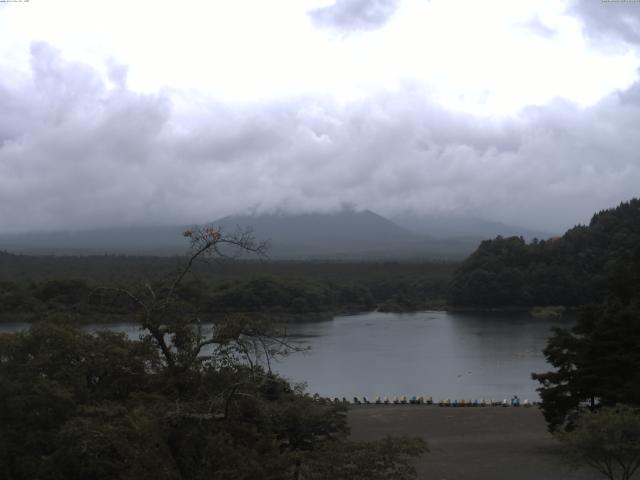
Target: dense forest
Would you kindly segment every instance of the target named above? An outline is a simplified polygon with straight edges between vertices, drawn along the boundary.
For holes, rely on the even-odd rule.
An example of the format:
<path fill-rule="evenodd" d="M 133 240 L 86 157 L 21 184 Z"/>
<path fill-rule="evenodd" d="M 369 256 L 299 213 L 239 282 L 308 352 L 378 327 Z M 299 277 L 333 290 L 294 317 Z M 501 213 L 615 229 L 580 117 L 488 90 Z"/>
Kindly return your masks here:
<path fill-rule="evenodd" d="M 254 312 L 283 319 L 313 318 L 378 309 L 382 311 L 411 311 L 444 306 L 449 281 L 456 264 L 432 262 L 313 262 L 243 261 L 197 262 L 177 293 L 186 306 L 204 317 L 241 312 Z M 71 312 L 80 318 L 110 320 L 131 311 L 131 299 L 116 292 L 117 288 L 141 283 L 162 281 L 179 267 L 183 258 L 110 256 L 80 257 L 25 256 L 0 253 L 0 318 L 30 320 L 62 312 Z"/>
<path fill-rule="evenodd" d="M 522 237 L 498 238 L 494 240 L 483 241 L 475 252 L 467 258 L 455 273 L 450 289 L 449 302 L 457 306 L 497 307 L 511 306 L 526 307 L 553 305 L 576 306 L 603 301 L 610 285 L 615 285 L 622 295 L 629 296 L 640 283 L 640 270 L 633 266 L 639 264 L 640 254 L 640 199 L 634 199 L 615 208 L 596 213 L 588 225 L 579 225 L 567 231 L 562 237 L 545 240 L 534 240 L 527 244 Z"/>
<path fill-rule="evenodd" d="M 570 328 L 555 328 L 543 353 L 554 370 L 533 374 L 533 378 L 540 382 L 539 392 L 542 400 L 542 409 L 550 430 L 570 432 L 577 429 L 575 440 L 591 446 L 581 451 L 589 456 L 594 452 L 593 446 L 600 447 L 590 434 L 585 433 L 583 422 L 589 419 L 586 411 L 599 411 L 602 407 L 621 408 L 625 405 L 640 406 L 640 268 L 640 201 L 633 200 L 614 209 L 596 214 L 588 227 L 578 227 L 568 232 L 561 240 L 561 248 L 572 253 L 557 256 L 565 261 L 564 266 L 583 276 L 573 279 L 574 302 L 584 304 L 579 311 L 576 323 Z M 640 430 L 636 430 L 630 437 L 616 436 L 624 440 L 621 450 L 623 457 L 628 459 L 632 451 L 634 462 L 640 458 Z M 610 458 L 620 445 L 611 437 L 603 448 L 609 449 L 604 458 Z M 614 431 L 622 432 L 613 419 Z M 563 285 L 558 284 L 558 292 L 564 292 Z M 584 261 L 583 270 L 579 270 L 580 261 Z M 596 423 L 599 432 L 605 427 Z M 635 450 L 628 448 L 635 441 Z M 621 409 L 614 417 L 625 413 Z M 592 277 L 584 272 L 593 271 Z"/>

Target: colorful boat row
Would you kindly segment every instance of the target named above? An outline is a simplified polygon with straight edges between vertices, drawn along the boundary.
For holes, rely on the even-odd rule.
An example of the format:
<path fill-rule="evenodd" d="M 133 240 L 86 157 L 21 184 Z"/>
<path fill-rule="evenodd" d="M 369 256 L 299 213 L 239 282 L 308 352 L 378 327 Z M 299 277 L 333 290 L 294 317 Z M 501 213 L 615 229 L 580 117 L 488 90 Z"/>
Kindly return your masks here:
<path fill-rule="evenodd" d="M 413 396 L 409 398 L 405 396 L 383 397 L 378 396 L 374 399 L 370 399 L 365 396 L 360 397 L 353 397 L 353 400 L 349 400 L 345 397 L 340 398 L 336 397 L 329 399 L 331 403 L 338 404 L 343 403 L 360 405 L 358 404 L 399 404 L 406 405 L 411 404 L 434 405 L 445 407 L 494 407 L 499 406 L 506 407 L 510 406 L 515 407 L 530 407 L 539 403 L 531 402 L 527 399 L 522 401 L 516 396 L 509 400 L 505 399 L 501 400 L 488 399 L 472 400 L 443 399 L 436 402 L 431 396 L 426 397 L 420 396 L 419 397 Z"/>

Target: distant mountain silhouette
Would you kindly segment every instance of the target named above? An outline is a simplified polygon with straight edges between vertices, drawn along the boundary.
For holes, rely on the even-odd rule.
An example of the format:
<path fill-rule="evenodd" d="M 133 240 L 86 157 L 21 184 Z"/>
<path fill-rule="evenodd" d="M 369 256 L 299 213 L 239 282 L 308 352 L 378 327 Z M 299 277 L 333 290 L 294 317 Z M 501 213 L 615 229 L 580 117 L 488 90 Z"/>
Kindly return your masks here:
<path fill-rule="evenodd" d="M 526 228 L 473 217 L 453 216 L 423 215 L 402 214 L 393 216 L 390 219 L 402 227 L 413 232 L 438 238 L 492 239 L 500 235 L 504 237 L 521 236 L 529 241 L 535 238 L 546 239 L 555 235 L 551 233 Z"/>
<path fill-rule="evenodd" d="M 369 211 L 359 212 L 347 211 L 328 214 L 310 213 L 290 215 L 285 214 L 249 215 L 236 215 L 225 217 L 212 223 L 228 232 L 241 228 L 251 228 L 256 238 L 267 239 L 270 243 L 270 256 L 339 254 L 375 250 L 382 250 L 396 245 L 400 242 L 413 241 L 417 235 L 399 227 L 383 217 Z"/>
<path fill-rule="evenodd" d="M 270 244 L 268 256 L 275 259 L 333 259 L 337 260 L 358 259 L 366 260 L 379 259 L 444 259 L 456 260 L 464 258 L 478 246 L 477 238 L 464 238 L 454 239 L 422 234 L 417 227 L 412 231 L 368 210 L 360 211 L 347 209 L 333 213 L 236 215 L 224 217 L 210 223 L 228 233 L 232 233 L 238 228 L 251 228 L 257 240 L 267 240 Z M 184 253 L 189 245 L 181 235 L 186 226 L 160 226 L 156 227 L 124 227 L 76 231 L 38 232 L 24 234 L 0 235 L 0 250 L 30 254 L 84 255 L 109 254 L 152 255 L 174 255 Z"/>
<path fill-rule="evenodd" d="M 362 211 L 345 210 L 335 213 L 276 214 L 258 215 L 237 215 L 225 217 L 213 223 L 228 232 L 238 228 L 251 227 L 256 238 L 265 239 L 270 242 L 269 256 L 273 258 L 332 258 L 336 259 L 409 258 L 460 258 L 466 256 L 475 247 L 467 242 L 457 242 L 451 243 L 426 237 L 410 231 L 375 213 L 368 210 Z"/>

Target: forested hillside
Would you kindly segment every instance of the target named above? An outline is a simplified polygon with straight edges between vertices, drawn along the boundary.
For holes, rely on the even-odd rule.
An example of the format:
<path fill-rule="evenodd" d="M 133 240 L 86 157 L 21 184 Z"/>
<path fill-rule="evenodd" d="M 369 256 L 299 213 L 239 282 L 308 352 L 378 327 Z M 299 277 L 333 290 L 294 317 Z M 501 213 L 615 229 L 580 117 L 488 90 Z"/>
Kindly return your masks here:
<path fill-rule="evenodd" d="M 452 305 L 485 307 L 562 305 L 575 306 L 602 301 L 608 290 L 614 289 L 622 298 L 631 296 L 640 284 L 640 198 L 621 203 L 618 207 L 595 213 L 588 226 L 579 225 L 567 231 L 562 237 L 545 240 L 534 240 L 527 244 L 522 237 L 498 238 L 482 242 L 478 248 L 456 271 L 451 285 L 449 301 Z"/>

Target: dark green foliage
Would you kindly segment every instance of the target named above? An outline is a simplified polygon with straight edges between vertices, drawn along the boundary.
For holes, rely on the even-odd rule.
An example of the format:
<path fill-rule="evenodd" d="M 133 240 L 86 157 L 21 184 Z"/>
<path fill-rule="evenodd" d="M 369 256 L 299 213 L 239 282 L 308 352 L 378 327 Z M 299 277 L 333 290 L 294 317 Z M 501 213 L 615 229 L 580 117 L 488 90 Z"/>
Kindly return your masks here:
<path fill-rule="evenodd" d="M 35 324 L 29 332 L 0 336 L 0 437 L 3 443 L 1 463 L 13 473 L 7 478 L 40 478 L 44 471 L 53 468 L 50 464 L 60 445 L 59 436 L 69 421 L 77 417 L 83 406 L 114 402 L 127 402 L 134 392 L 151 391 L 154 378 L 147 374 L 159 363 L 154 351 L 147 342 L 129 342 L 123 336 L 107 333 L 91 336 L 69 327 L 50 324 Z"/>
<path fill-rule="evenodd" d="M 630 266 L 640 258 L 640 199 L 634 199 L 613 209 L 603 211 L 594 215 L 589 226 L 576 226 L 559 238 L 532 242 L 528 244 L 520 237 L 502 238 L 482 242 L 480 246 L 457 270 L 451 283 L 450 300 L 453 305 L 487 307 L 554 305 L 576 306 L 602 301 L 610 288 L 615 288 L 618 296 L 628 299 L 632 296 L 634 288 L 640 284 L 640 272 Z"/>
<path fill-rule="evenodd" d="M 540 393 L 545 417 L 551 430 L 567 426 L 571 428 L 575 416 L 580 410 L 581 405 L 587 404 L 593 408 L 602 405 L 613 405 L 620 403 L 640 405 L 640 309 L 639 296 L 626 304 L 614 297 L 601 306 L 587 308 L 580 317 L 578 324 L 570 330 L 557 328 L 544 351 L 547 360 L 557 370 L 542 374 L 534 374 L 533 378 L 541 383 Z"/>
<path fill-rule="evenodd" d="M 586 411 L 581 413 L 577 419 L 575 428 L 571 431 L 558 433 L 556 436 L 562 443 L 569 461 L 576 466 L 585 464 L 596 470 L 611 480 L 629 480 L 640 467 L 640 410 L 623 405 L 612 407 L 604 407 L 594 412 Z"/>
<path fill-rule="evenodd" d="M 558 274 L 565 273 L 566 277 L 557 287 L 562 299 L 573 298 L 572 304 L 601 302 L 583 308 L 576 325 L 570 329 L 556 328 L 544 351 L 547 360 L 556 369 L 551 372 L 533 374 L 533 378 L 541 383 L 539 390 L 544 414 L 550 430 L 573 429 L 577 417 L 585 406 L 594 409 L 623 403 L 640 406 L 640 292 L 640 200 L 633 200 L 612 210 L 601 212 L 594 216 L 589 227 L 577 227 L 569 231 L 558 244 L 558 264 L 553 266 Z"/>
<path fill-rule="evenodd" d="M 15 283 L 7 281 L 2 281 L 0 284 L 0 314 L 11 312 L 32 312 L 37 310 L 40 303 L 28 290 Z"/>
<path fill-rule="evenodd" d="M 294 317 L 310 313 L 328 315 L 369 311 L 379 308 L 383 311 L 413 311 L 443 306 L 448 282 L 454 266 L 450 264 L 424 263 L 383 263 L 252 262 L 222 263 L 217 271 L 197 261 L 192 273 L 176 291 L 184 306 L 204 317 L 237 312 L 258 312 L 262 315 Z M 147 282 L 145 272 L 157 273 L 160 279 L 166 276 L 176 264 L 176 259 L 156 258 L 165 269 L 151 268 L 139 257 L 32 257 L 7 255 L 0 263 L 5 262 L 6 270 L 0 269 L 0 315 L 7 319 L 18 318 L 35 319 L 58 312 L 72 312 L 89 321 L 109 320 L 132 311 L 132 299 L 115 291 L 98 287 L 102 278 L 108 278 L 107 282 L 115 283 L 117 278 L 103 258 L 110 259 L 131 277 L 140 277 L 140 282 Z M 29 272 L 30 281 L 11 281 L 11 272 L 21 268 Z M 66 277 L 68 270 L 90 274 L 86 279 Z M 57 278 L 47 273 L 50 268 L 61 268 Z M 130 285 L 138 284 L 131 279 Z"/>
<path fill-rule="evenodd" d="M 374 309 L 376 305 L 372 296 L 368 289 L 361 285 L 342 285 L 331 283 L 323 283 L 315 281 L 282 279 L 262 276 L 243 282 L 225 283 L 212 290 L 211 294 L 206 298 L 201 310 L 208 313 L 227 312 L 262 312 L 291 313 L 352 311 L 365 311 Z"/>
<path fill-rule="evenodd" d="M 206 479 L 274 479 L 295 478 L 296 471 L 311 473 L 298 478 L 320 478 L 318 471 L 343 472 L 330 478 L 351 478 L 352 465 L 362 465 L 374 472 L 371 462 L 374 458 L 384 470 L 402 472 L 397 478 L 413 478 L 410 460 L 424 451 L 423 442 L 402 440 L 368 444 L 348 442 L 344 408 L 312 399 L 254 363 L 250 365 L 234 361 L 235 355 L 245 352 L 240 339 L 265 330 L 248 320 L 240 326 L 233 323 L 219 326 L 214 354 L 178 368 L 170 368 L 150 337 L 137 341 L 127 340 L 123 335 L 108 333 L 86 334 L 71 326 L 44 323 L 34 324 L 29 332 L 0 336 L 0 472 L 6 479 Z M 388 478 L 378 475 L 367 478 Z"/>
<path fill-rule="evenodd" d="M 85 301 L 89 297 L 90 289 L 85 281 L 79 280 L 49 280 L 39 285 L 35 288 L 34 295 L 37 299 L 43 302 L 48 302 L 57 301 L 64 304 L 76 304 Z"/>

